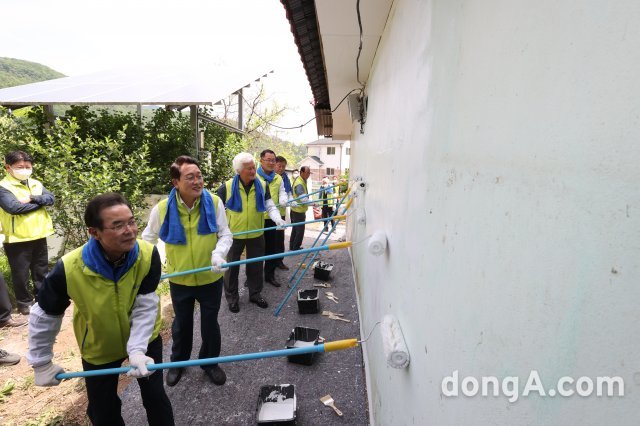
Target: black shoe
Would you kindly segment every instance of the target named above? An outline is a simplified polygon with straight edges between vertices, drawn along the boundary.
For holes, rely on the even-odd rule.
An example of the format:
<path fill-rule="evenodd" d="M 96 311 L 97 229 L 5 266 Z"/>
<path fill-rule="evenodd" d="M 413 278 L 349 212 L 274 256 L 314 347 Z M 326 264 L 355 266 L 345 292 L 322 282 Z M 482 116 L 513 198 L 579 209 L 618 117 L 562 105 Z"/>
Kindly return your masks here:
<path fill-rule="evenodd" d="M 204 372 L 209 379 L 216 385 L 221 386 L 226 382 L 226 375 L 224 371 L 217 365 L 216 365 L 211 368 L 204 369 Z"/>
<path fill-rule="evenodd" d="M 25 316 L 30 314 L 30 306 L 19 306 L 17 309 L 20 314 Z"/>
<path fill-rule="evenodd" d="M 277 267 L 282 270 L 289 270 L 289 267 L 283 263 L 280 263 Z"/>
<path fill-rule="evenodd" d="M 179 381 L 180 380 L 184 370 L 184 368 L 170 368 L 166 376 L 166 384 L 169 386 L 175 386 Z"/>
<path fill-rule="evenodd" d="M 238 313 L 240 309 L 238 303 L 229 303 L 229 310 L 233 313 Z"/>
<path fill-rule="evenodd" d="M 260 308 L 265 309 L 268 307 L 268 304 L 266 300 L 265 300 L 261 297 L 258 298 L 254 300 L 250 298 L 250 302 L 255 304 L 259 306 Z"/>
<path fill-rule="evenodd" d="M 265 281 L 269 283 L 275 287 L 281 287 L 281 283 L 276 280 L 275 277 L 267 277 L 266 279 L 265 277 Z"/>
<path fill-rule="evenodd" d="M 9 327 L 18 327 L 27 324 L 27 320 L 23 319 L 17 320 L 11 318 L 1 323 L 0 324 L 0 328 Z"/>

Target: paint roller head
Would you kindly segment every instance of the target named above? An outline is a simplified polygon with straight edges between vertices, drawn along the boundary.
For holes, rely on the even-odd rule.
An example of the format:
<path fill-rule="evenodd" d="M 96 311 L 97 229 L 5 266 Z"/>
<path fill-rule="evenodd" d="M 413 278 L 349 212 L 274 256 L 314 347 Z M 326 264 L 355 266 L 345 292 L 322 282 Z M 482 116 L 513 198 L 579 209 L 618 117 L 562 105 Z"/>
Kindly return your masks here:
<path fill-rule="evenodd" d="M 375 256 L 380 256 L 384 254 L 386 250 L 387 244 L 387 239 L 386 234 L 382 231 L 376 231 L 369 239 L 368 247 L 368 251 Z"/>
<path fill-rule="evenodd" d="M 410 357 L 399 322 L 395 316 L 391 315 L 385 315 L 382 320 L 381 325 L 381 331 L 384 354 L 388 365 L 393 368 L 405 368 L 409 366 L 410 361 Z"/>

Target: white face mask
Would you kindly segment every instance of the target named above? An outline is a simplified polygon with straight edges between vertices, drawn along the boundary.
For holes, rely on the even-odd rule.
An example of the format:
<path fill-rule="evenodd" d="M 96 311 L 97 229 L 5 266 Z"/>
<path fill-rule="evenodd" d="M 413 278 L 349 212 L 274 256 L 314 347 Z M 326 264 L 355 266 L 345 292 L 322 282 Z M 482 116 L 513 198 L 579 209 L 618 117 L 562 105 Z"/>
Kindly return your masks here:
<path fill-rule="evenodd" d="M 15 178 L 22 181 L 27 179 L 30 177 L 32 173 L 32 169 L 17 169 L 11 168 L 12 171 Z"/>

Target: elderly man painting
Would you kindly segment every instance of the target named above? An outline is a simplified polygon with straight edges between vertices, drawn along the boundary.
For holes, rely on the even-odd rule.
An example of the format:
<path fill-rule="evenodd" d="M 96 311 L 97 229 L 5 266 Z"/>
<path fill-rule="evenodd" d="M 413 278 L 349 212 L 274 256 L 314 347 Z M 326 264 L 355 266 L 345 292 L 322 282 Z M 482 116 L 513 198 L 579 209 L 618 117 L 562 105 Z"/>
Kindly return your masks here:
<path fill-rule="evenodd" d="M 228 221 L 232 233 L 254 230 L 264 228 L 264 213 L 267 212 L 272 221 L 279 227 L 283 226 L 286 222 L 281 219 L 279 212 L 272 199 L 268 186 L 264 186 L 256 176 L 256 165 L 251 154 L 244 152 L 235 156 L 233 160 L 233 167 L 236 175 L 220 186 L 217 193 L 225 204 Z M 239 235 L 234 235 L 233 242 L 227 258 L 228 262 L 238 261 L 246 246 L 247 259 L 263 256 L 265 249 L 264 232 L 260 231 Z M 263 262 L 258 262 L 246 264 L 247 283 L 249 290 L 249 301 L 257 305 L 261 308 L 267 308 L 268 304 L 261 294 L 263 286 Z M 225 272 L 224 281 L 225 296 L 228 304 L 229 310 L 234 313 L 239 312 L 238 278 L 239 274 L 239 266 L 234 266 Z"/>

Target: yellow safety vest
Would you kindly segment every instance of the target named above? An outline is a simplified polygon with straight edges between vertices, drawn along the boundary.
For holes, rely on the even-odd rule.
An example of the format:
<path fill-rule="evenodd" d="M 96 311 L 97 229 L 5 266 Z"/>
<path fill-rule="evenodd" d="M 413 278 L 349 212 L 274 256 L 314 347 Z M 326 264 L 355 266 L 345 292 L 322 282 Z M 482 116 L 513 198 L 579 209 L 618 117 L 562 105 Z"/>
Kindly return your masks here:
<path fill-rule="evenodd" d="M 73 323 L 74 333 L 83 359 L 92 364 L 99 365 L 119 360 L 128 356 L 126 348 L 130 333 L 130 316 L 140 284 L 150 271 L 153 245 L 138 239 L 139 255 L 132 267 L 116 282 L 110 280 L 86 267 L 82 259 L 82 246 L 65 255 L 61 259 L 64 265 L 67 287 L 67 293 L 74 303 Z M 160 307 L 158 303 L 158 311 L 154 329 L 149 343 L 157 337 L 161 326 Z"/>
<path fill-rule="evenodd" d="M 248 194 L 244 189 L 241 181 L 238 182 L 241 201 L 242 201 L 242 212 L 235 212 L 227 208 L 226 212 L 229 223 L 230 229 L 232 233 L 247 231 L 255 229 L 260 229 L 264 227 L 264 217 L 263 213 L 257 211 L 255 185 L 262 185 L 264 193 L 264 186 L 259 179 L 255 179 Z M 259 230 L 258 232 L 234 236 L 233 239 L 247 239 L 260 237 L 264 232 Z M 232 194 L 231 188 L 233 179 L 229 179 L 226 183 L 226 187 L 227 201 L 231 198 Z"/>
<path fill-rule="evenodd" d="M 197 198 L 193 208 L 190 213 L 181 201 L 176 200 L 181 223 L 184 228 L 187 241 L 187 244 L 183 245 L 165 243 L 166 263 L 167 273 L 179 272 L 202 268 L 211 265 L 211 253 L 215 249 L 218 239 L 217 233 L 202 235 L 197 234 L 197 228 L 200 217 L 200 206 L 201 198 Z M 197 273 L 170 278 L 170 282 L 187 286 L 199 286 L 212 283 L 220 279 L 224 274 L 205 271 Z M 158 209 L 161 225 L 164 221 L 167 211 L 168 198 L 158 202 Z M 213 200 L 214 212 L 217 213 L 218 196 L 211 193 Z"/>
<path fill-rule="evenodd" d="M 267 185 L 267 181 L 258 174 L 256 175 L 260 180 L 264 187 L 268 186 L 270 191 L 271 199 L 273 200 L 274 204 L 279 205 L 279 193 L 280 187 L 282 183 L 282 177 L 275 172 L 275 176 L 271 183 Z M 285 210 L 287 206 L 278 208 L 282 217 L 286 214 Z M 264 219 L 270 219 L 270 217 L 266 211 L 264 213 Z"/>
<path fill-rule="evenodd" d="M 0 208 L 0 223 L 2 226 L 2 232 L 5 236 L 5 241 L 9 243 L 30 241 L 40 239 L 53 234 L 54 232 L 52 221 L 46 209 L 42 207 L 29 213 L 13 215 Z M 19 199 L 27 197 L 31 195 L 42 195 L 43 190 L 43 186 L 41 182 L 37 180 L 29 178 L 27 181 L 28 186 L 23 183 L 9 174 L 8 174 L 0 182 L 0 186 L 8 190 Z"/>
<path fill-rule="evenodd" d="M 306 181 L 299 176 L 297 176 L 294 180 L 293 184 L 292 185 L 292 190 L 294 198 L 296 198 L 300 196 L 301 195 L 296 194 L 295 189 L 298 184 L 300 184 L 303 186 L 305 194 L 308 194 L 307 183 Z M 298 213 L 305 213 L 308 209 L 308 205 L 306 204 L 302 204 L 304 205 L 299 205 L 296 207 L 292 207 L 291 210 Z M 298 200 L 299 202 L 302 200 Z"/>

